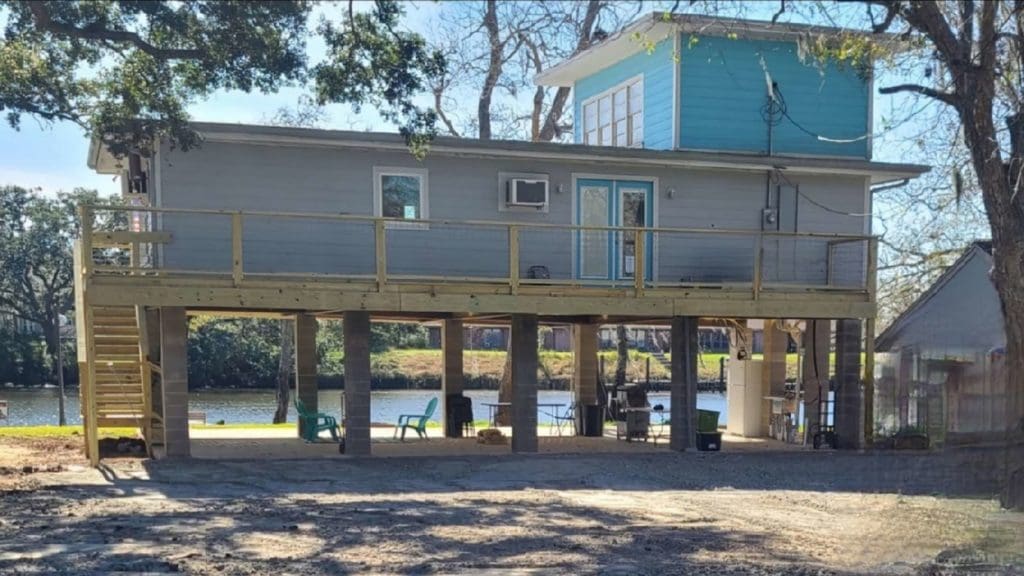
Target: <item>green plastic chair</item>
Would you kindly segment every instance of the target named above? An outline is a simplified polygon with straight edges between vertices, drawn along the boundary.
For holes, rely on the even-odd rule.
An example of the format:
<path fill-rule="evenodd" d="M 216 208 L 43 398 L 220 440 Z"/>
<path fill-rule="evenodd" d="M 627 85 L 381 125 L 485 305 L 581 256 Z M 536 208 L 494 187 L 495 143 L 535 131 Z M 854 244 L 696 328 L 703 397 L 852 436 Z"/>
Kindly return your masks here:
<path fill-rule="evenodd" d="M 438 403 L 437 397 L 431 399 L 428 403 L 424 413 L 413 415 L 408 414 L 400 415 L 395 428 L 395 436 L 397 438 L 399 430 L 401 430 L 401 440 L 405 439 L 406 430 L 410 428 L 414 430 L 420 438 L 426 438 L 426 427 L 427 423 L 434 413 Z"/>
<path fill-rule="evenodd" d="M 340 441 L 338 434 L 339 428 L 336 419 L 328 414 L 309 411 L 301 401 L 297 397 L 294 403 L 298 414 L 299 422 L 299 426 L 303 440 L 307 442 L 316 442 L 319 437 L 319 433 L 324 430 L 330 431 L 331 437 L 336 442 Z"/>

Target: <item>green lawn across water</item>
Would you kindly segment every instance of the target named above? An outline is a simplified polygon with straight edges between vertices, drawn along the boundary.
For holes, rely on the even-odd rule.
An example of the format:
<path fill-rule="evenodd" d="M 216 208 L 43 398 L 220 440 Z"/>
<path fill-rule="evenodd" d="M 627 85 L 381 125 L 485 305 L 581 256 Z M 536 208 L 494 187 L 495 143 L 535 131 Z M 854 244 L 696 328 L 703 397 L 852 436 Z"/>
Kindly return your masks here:
<path fill-rule="evenodd" d="M 44 438 L 81 437 L 84 433 L 81 425 L 58 426 L 54 425 L 40 425 L 38 426 L 0 426 L 0 437 L 37 438 Z M 137 435 L 137 428 L 121 427 L 114 428 L 99 428 L 99 437 L 119 437 L 126 436 L 131 437 Z"/>

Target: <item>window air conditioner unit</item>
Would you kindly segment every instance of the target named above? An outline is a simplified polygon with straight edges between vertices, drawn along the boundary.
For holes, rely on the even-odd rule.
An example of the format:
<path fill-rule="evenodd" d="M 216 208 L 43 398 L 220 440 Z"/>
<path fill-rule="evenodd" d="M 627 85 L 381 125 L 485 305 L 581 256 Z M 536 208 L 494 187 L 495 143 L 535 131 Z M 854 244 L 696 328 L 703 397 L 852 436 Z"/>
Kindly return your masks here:
<path fill-rule="evenodd" d="M 522 206 L 535 207 L 539 208 L 547 205 L 548 201 L 548 181 L 544 180 L 517 178 L 512 178 L 507 181 L 506 204 L 510 206 Z"/>

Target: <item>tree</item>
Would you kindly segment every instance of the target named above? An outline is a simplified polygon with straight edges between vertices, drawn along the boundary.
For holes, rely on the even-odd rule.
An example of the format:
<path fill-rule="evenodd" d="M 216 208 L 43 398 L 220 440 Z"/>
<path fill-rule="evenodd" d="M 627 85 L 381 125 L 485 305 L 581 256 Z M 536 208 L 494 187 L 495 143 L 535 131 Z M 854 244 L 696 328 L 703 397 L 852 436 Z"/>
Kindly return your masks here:
<path fill-rule="evenodd" d="M 821 59 L 833 59 L 850 66 L 869 67 L 880 58 L 899 80 L 878 89 L 880 94 L 905 94 L 934 103 L 952 113 L 959 135 L 957 143 L 966 153 L 966 167 L 979 190 L 993 245 L 992 279 L 1000 297 L 1007 341 L 1007 373 L 1011 375 L 1007 384 L 1004 489 L 1002 496 L 1004 505 L 1024 510 L 1024 407 L 1024 345 L 1024 81 L 1024 0 L 1000 2 L 893 0 L 864 0 L 846 3 L 793 4 L 780 0 L 771 22 L 775 22 L 790 9 L 803 11 L 802 17 L 834 24 L 845 18 L 850 28 L 868 29 L 873 34 L 820 33 L 804 39 L 809 53 Z M 957 171 L 951 177 L 956 197 L 960 197 L 965 177 Z M 719 2 L 707 2 L 706 7 L 713 14 L 722 8 Z"/>
<path fill-rule="evenodd" d="M 75 208 L 78 202 L 96 202 L 96 192 L 77 190 L 71 194 L 60 194 L 55 198 L 49 198 L 27 189 L 15 186 L 0 187 L 0 309 L 40 326 L 44 337 L 46 353 L 50 361 L 53 380 L 61 385 L 58 407 L 58 421 L 63 426 L 66 422 L 62 370 L 59 359 L 60 333 L 60 318 L 72 309 L 74 280 L 72 243 L 78 232 Z"/>
<path fill-rule="evenodd" d="M 1006 441 L 1007 450 L 1003 504 L 1024 510 L 1024 410 L 1024 333 L 1024 81 L 1024 0 L 1009 2 L 934 2 L 893 0 L 863 3 L 875 34 L 896 30 L 911 40 L 913 59 L 936 65 L 938 72 L 923 73 L 905 82 L 880 88 L 881 94 L 910 93 L 937 101 L 953 110 L 961 123 L 963 144 L 969 153 L 970 167 L 978 184 L 992 236 L 994 265 L 991 274 L 1002 305 L 1007 343 L 1007 374 L 1014 375 L 1007 384 Z M 872 42 L 852 47 L 873 50 Z M 840 51 L 831 50 L 827 53 L 842 58 Z M 883 45 L 891 40 L 873 43 Z"/>
<path fill-rule="evenodd" d="M 431 89 L 443 131 L 453 136 L 475 136 L 481 139 L 499 138 L 550 141 L 559 139 L 572 131 L 571 120 L 564 118 L 571 91 L 568 87 L 552 88 L 533 85 L 533 76 L 548 67 L 584 50 L 604 35 L 603 29 L 614 29 L 635 15 L 641 2 L 612 2 L 605 0 L 524 2 L 484 0 L 473 2 L 459 2 L 446 5 L 437 24 L 437 37 L 432 43 L 444 56 L 447 66 L 445 73 L 434 77 Z M 468 96 L 476 102 L 471 113 L 465 113 L 470 107 L 460 104 Z M 522 105 L 518 100 L 521 94 L 533 94 L 528 104 Z"/>
<path fill-rule="evenodd" d="M 15 128 L 25 113 L 47 122 L 65 121 L 80 125 L 88 134 L 102 138 L 115 154 L 147 149 L 157 136 L 165 136 L 184 150 L 198 144 L 198 136 L 188 127 L 187 105 L 218 90 L 273 92 L 285 85 L 304 82 L 310 74 L 305 47 L 313 3 L 303 0 L 258 1 L 232 0 L 66 2 L 53 0 L 0 0 L 0 21 L 5 27 L 0 43 L 0 109 Z M 368 103 L 382 107 L 386 118 L 402 125 L 403 132 L 418 137 L 432 134 L 434 113 L 417 109 L 411 96 L 424 88 L 427 75 L 443 70 L 444 60 L 426 50 L 421 37 L 397 29 L 403 11 L 394 0 L 376 0 L 370 10 L 356 12 L 354 0 L 348 0 L 347 9 L 338 11 L 339 23 L 322 14 L 317 30 L 328 44 L 328 59 L 312 67 L 318 103 L 349 102 L 357 106 Z"/>

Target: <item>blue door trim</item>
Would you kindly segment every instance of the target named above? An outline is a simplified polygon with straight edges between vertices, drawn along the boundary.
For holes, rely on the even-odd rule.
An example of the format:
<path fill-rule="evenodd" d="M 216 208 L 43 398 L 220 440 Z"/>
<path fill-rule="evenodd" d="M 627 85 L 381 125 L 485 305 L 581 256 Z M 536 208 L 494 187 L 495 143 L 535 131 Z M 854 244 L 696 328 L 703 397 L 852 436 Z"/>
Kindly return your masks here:
<path fill-rule="evenodd" d="M 582 225 L 582 216 L 583 204 L 581 191 L 584 186 L 602 186 L 609 190 L 608 214 L 605 226 L 621 226 L 620 187 L 641 188 L 646 191 L 645 206 L 645 226 L 652 227 L 654 220 L 654 186 L 651 180 L 623 180 L 586 178 L 577 180 L 575 195 L 576 205 L 575 222 Z M 608 262 L 606 280 L 620 280 L 619 246 L 621 233 L 607 232 Z M 654 234 L 647 234 L 645 245 L 645 280 L 649 281 L 653 280 L 653 272 Z M 574 278 L 582 278 L 582 234 L 577 233 L 575 239 L 576 255 L 574 265 Z M 592 279 L 600 277 L 587 276 Z"/>

